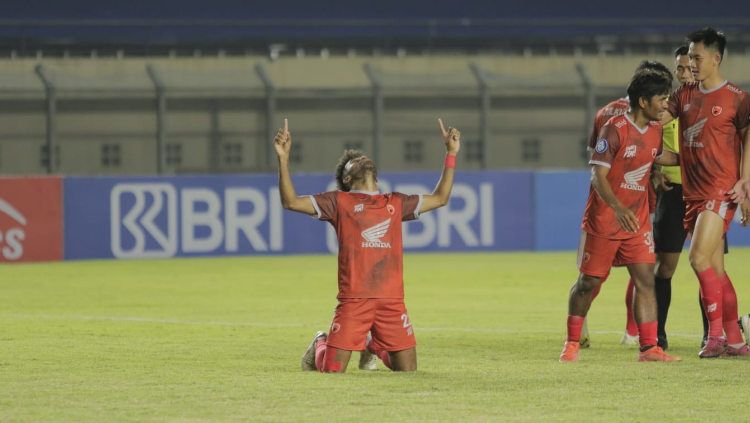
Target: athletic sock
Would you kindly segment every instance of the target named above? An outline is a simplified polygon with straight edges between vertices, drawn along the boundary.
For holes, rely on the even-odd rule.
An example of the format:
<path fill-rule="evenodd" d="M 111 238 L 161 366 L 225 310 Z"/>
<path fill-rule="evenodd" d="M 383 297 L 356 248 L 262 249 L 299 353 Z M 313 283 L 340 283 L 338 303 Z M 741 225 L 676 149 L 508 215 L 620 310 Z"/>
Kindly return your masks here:
<path fill-rule="evenodd" d="M 326 347 L 326 337 L 317 340 L 315 347 L 315 365 L 318 370 L 322 371 L 324 363 Z"/>
<path fill-rule="evenodd" d="M 698 303 L 702 320 L 703 330 L 703 335 L 702 339 L 707 339 L 708 333 L 708 321 L 704 310 L 701 296 L 700 292 L 700 288 L 699 290 Z"/>
<path fill-rule="evenodd" d="M 390 360 L 390 355 L 388 351 L 376 349 L 371 345 L 371 344 L 367 346 L 368 350 L 369 351 L 373 354 L 375 354 L 383 363 L 386 367 L 392 370 L 392 368 Z"/>
<path fill-rule="evenodd" d="M 583 316 L 579 316 L 569 315 L 567 319 L 567 342 L 579 342 L 582 328 L 585 317 Z"/>
<path fill-rule="evenodd" d="M 714 270 L 710 267 L 702 272 L 696 272 L 698 278 L 700 283 L 702 303 L 708 320 L 709 325 L 708 336 L 721 337 L 723 334 L 723 324 L 722 320 L 723 312 L 723 302 L 721 280 Z"/>
<path fill-rule="evenodd" d="M 657 321 L 652 321 L 638 324 L 639 338 L 639 342 L 642 352 L 649 348 L 653 346 L 657 345 Z"/>
<path fill-rule="evenodd" d="M 736 292 L 730 279 L 727 273 L 725 273 L 720 277 L 722 285 L 723 311 L 723 328 L 727 338 L 727 342 L 729 345 L 744 344 L 744 338 L 737 323 L 738 317 Z"/>
<path fill-rule="evenodd" d="M 671 301 L 671 278 L 663 278 L 655 277 L 655 288 L 657 308 L 657 315 L 658 327 L 657 332 L 658 336 L 666 338 L 666 332 L 665 328 L 669 309 Z"/>
<path fill-rule="evenodd" d="M 633 302 L 635 290 L 634 280 L 631 277 L 627 286 L 625 298 L 626 310 L 626 331 L 628 335 L 633 336 L 637 336 L 639 332 L 637 322 L 635 321 L 633 309 Z"/>

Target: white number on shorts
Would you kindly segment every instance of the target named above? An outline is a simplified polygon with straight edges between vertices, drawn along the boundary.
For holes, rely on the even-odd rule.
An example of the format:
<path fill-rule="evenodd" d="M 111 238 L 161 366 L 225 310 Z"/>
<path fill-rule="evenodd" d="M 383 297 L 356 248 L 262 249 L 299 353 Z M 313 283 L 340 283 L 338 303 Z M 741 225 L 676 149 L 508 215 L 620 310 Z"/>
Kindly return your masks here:
<path fill-rule="evenodd" d="M 403 322 L 403 326 L 406 330 L 408 336 L 413 334 L 413 329 L 409 317 L 406 313 L 405 313 L 401 315 L 401 319 Z"/>
<path fill-rule="evenodd" d="M 647 232 L 643 234 L 645 239 L 644 242 L 649 248 L 649 253 L 654 253 L 655 250 L 654 245 L 653 236 L 652 232 Z"/>

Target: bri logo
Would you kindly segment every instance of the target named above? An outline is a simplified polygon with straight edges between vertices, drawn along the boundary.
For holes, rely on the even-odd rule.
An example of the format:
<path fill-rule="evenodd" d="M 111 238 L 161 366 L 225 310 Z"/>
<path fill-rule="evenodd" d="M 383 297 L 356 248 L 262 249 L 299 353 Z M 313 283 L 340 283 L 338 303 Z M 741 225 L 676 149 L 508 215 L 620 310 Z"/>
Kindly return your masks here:
<path fill-rule="evenodd" d="M 388 242 L 383 242 L 381 239 L 387 232 L 390 226 L 391 219 L 389 218 L 384 221 L 377 224 L 361 232 L 362 237 L 366 240 L 360 245 L 364 248 L 391 248 L 391 244 Z"/>
<path fill-rule="evenodd" d="M 645 191 L 645 186 L 638 184 L 644 177 L 650 168 L 652 163 L 649 162 L 638 168 L 632 171 L 625 173 L 624 176 L 625 181 L 621 183 L 620 188 L 638 191 Z"/>

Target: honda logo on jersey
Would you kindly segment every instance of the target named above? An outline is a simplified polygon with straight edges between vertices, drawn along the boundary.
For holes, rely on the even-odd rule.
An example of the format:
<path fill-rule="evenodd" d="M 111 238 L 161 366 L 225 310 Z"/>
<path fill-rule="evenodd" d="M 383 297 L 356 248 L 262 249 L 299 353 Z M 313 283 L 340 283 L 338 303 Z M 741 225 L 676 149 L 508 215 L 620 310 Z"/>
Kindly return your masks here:
<path fill-rule="evenodd" d="M 650 162 L 632 171 L 628 172 L 624 174 L 624 182 L 621 183 L 620 187 L 626 189 L 640 191 L 646 191 L 645 186 L 638 184 L 644 178 L 651 166 Z"/>
<path fill-rule="evenodd" d="M 361 232 L 362 237 L 366 240 L 361 243 L 363 248 L 391 248 L 391 244 L 388 242 L 383 242 L 381 238 L 386 234 L 390 226 L 391 219 L 389 218 L 384 221 L 377 224 Z"/>
<path fill-rule="evenodd" d="M 636 145 L 631 145 L 627 147 L 626 147 L 623 158 L 635 158 L 637 149 Z"/>
<path fill-rule="evenodd" d="M 703 128 L 707 121 L 707 118 L 704 117 L 693 125 L 687 128 L 683 133 L 685 140 L 685 145 L 689 147 L 704 147 L 703 143 L 696 140 L 701 133 Z"/>

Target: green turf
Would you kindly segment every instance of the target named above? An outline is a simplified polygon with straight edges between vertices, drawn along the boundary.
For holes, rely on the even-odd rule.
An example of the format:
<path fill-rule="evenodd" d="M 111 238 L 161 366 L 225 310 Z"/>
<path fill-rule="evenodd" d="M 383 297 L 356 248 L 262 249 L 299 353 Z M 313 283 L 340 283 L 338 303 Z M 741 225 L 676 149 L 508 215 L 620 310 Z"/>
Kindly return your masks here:
<path fill-rule="evenodd" d="M 328 327 L 335 302 L 335 256 L 274 257 L 148 261 L 100 261 L 0 266 L 0 422 L 207 421 L 562 421 L 747 421 L 750 361 L 723 359 L 701 361 L 696 357 L 701 329 L 697 303 L 697 284 L 684 261 L 675 276 L 669 329 L 671 351 L 684 357 L 683 363 L 638 363 L 636 350 L 618 345 L 624 322 L 623 294 L 626 280 L 624 270 L 615 271 L 589 314 L 593 347 L 582 352 L 580 364 L 561 364 L 556 361 L 564 339 L 567 291 L 576 274 L 574 253 L 513 253 L 505 254 L 412 254 L 405 257 L 406 300 L 418 339 L 419 372 L 399 375 L 383 370 L 362 373 L 352 361 L 346 376 L 299 371 L 299 359 L 315 331 Z M 750 250 L 734 249 L 727 259 L 744 313 L 750 306 Z"/>

